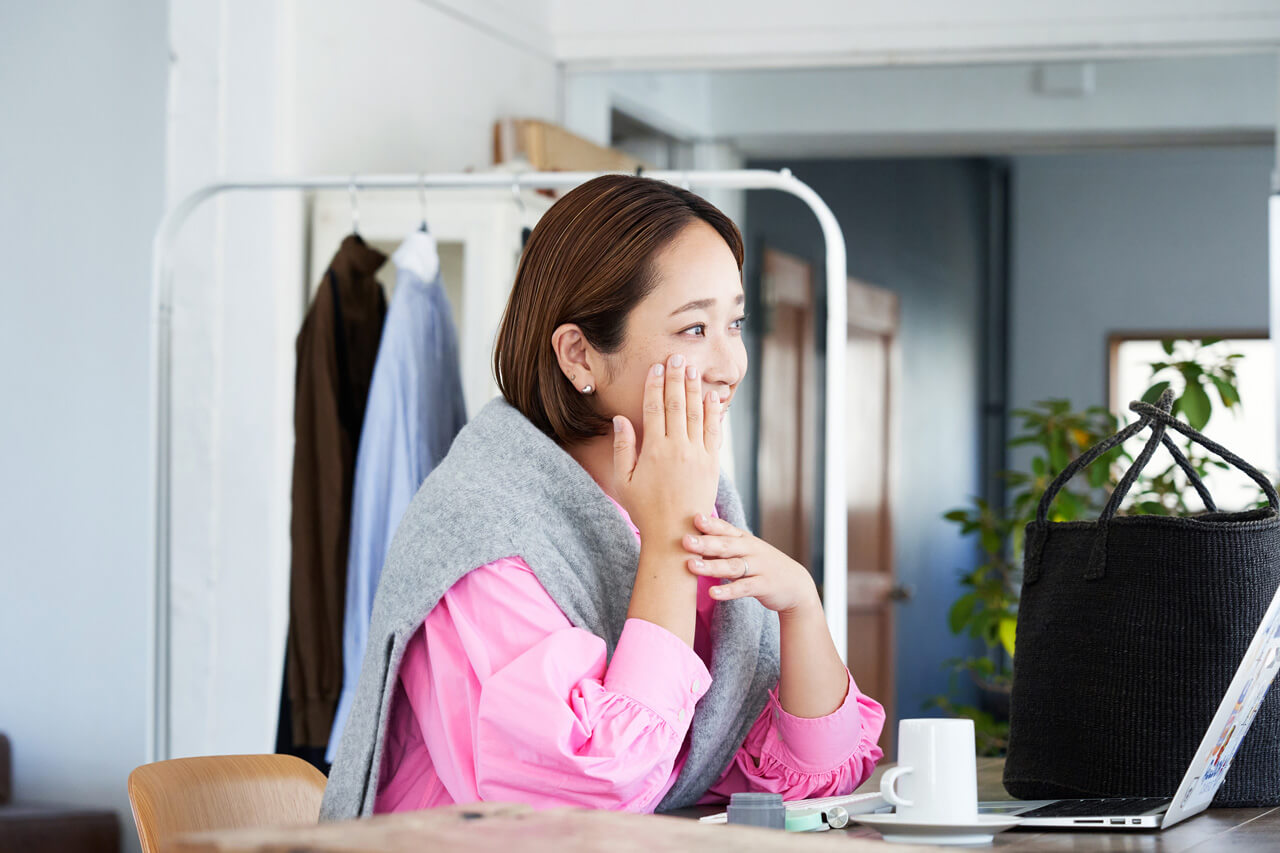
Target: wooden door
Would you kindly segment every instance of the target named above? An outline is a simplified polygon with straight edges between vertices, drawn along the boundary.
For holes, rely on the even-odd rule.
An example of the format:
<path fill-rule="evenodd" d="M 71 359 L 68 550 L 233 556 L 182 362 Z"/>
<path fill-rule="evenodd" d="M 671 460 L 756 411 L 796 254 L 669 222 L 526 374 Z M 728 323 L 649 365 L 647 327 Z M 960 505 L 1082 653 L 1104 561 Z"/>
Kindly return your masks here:
<path fill-rule="evenodd" d="M 815 468 L 817 432 L 816 411 L 818 387 L 811 265 L 800 258 L 767 248 L 762 255 L 762 281 L 766 323 L 761 352 L 760 420 L 757 447 L 757 485 L 760 537 L 807 567 L 812 563 L 810 535 L 816 497 Z"/>
<path fill-rule="evenodd" d="M 894 293 L 851 279 L 847 281 L 848 309 L 846 445 L 848 545 L 848 665 L 861 690 L 884 705 L 887 717 L 880 744 L 888 757 L 894 754 L 897 725 L 894 668 L 894 603 L 909 595 L 895 583 L 891 502 L 897 431 L 894 413 L 898 371 L 899 302 Z"/>
<path fill-rule="evenodd" d="M 881 747 L 891 756 L 896 734 L 893 603 L 906 595 L 895 583 L 890 505 L 895 431 L 893 407 L 898 361 L 899 304 L 894 293 L 850 279 L 847 283 L 848 303 L 847 408 L 848 664 L 861 690 L 885 705 L 887 717 Z M 806 261 L 773 249 L 764 249 L 762 260 L 766 328 L 762 339 L 760 423 L 757 454 L 760 536 L 806 566 L 813 565 L 813 535 L 818 496 L 816 452 L 821 436 L 817 417 L 820 388 L 816 365 L 815 315 L 812 297 L 813 267 Z"/>

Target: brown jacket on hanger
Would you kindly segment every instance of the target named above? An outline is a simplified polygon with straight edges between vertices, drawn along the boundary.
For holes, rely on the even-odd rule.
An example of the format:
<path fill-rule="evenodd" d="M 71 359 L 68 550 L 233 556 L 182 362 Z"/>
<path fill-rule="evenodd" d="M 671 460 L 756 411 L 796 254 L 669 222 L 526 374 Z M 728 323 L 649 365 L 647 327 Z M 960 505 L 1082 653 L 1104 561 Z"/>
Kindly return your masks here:
<path fill-rule="evenodd" d="M 298 334 L 291 534 L 292 548 L 290 608 L 286 664 L 286 686 L 291 705 L 292 739 L 296 746 L 326 747 L 343 681 L 343 627 L 350 518 L 356 453 L 386 308 L 384 293 L 374 275 L 387 258 L 356 235 L 347 236 L 326 271 Z"/>

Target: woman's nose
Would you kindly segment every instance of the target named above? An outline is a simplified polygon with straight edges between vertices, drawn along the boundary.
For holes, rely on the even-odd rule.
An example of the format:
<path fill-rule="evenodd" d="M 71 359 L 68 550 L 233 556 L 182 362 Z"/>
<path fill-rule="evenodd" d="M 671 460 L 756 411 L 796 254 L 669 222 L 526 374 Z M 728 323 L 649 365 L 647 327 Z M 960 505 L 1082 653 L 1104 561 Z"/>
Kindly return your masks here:
<path fill-rule="evenodd" d="M 698 365 L 705 385 L 712 386 L 721 386 L 717 389 L 722 399 L 727 396 L 730 390 L 740 381 L 745 370 L 745 350 L 740 343 L 736 344 L 732 341 L 724 340 L 712 347 L 705 364 Z"/>

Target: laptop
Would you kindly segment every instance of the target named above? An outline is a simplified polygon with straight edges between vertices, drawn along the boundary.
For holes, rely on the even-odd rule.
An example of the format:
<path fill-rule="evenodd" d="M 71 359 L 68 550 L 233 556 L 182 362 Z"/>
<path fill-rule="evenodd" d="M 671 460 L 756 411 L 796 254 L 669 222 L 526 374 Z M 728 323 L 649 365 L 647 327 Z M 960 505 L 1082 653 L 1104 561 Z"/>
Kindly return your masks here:
<path fill-rule="evenodd" d="M 1021 819 L 1020 828 L 1059 827 L 1119 830 L 1166 829 L 1206 809 L 1221 785 L 1239 746 L 1247 733 L 1280 666 L 1280 590 L 1277 590 L 1173 798 L 1120 798 L 992 801 L 980 803 L 980 813 L 1012 815 Z"/>

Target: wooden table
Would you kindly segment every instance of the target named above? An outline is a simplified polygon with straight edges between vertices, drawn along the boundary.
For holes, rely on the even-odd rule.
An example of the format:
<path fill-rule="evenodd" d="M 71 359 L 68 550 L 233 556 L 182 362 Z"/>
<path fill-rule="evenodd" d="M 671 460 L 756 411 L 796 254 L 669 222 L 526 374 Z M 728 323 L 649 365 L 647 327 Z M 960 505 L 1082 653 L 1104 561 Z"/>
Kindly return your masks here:
<path fill-rule="evenodd" d="M 738 826 L 704 824 L 684 817 L 643 815 L 576 809 L 535 810 L 522 805 L 480 803 L 304 827 L 220 832 L 182 838 L 163 853 L 349 853 L 447 853 L 496 850 L 500 853 L 584 853 L 591 850 L 612 853 L 739 853 L 795 853 L 800 850 L 822 853 L 882 851 L 889 847 L 883 841 L 848 837 L 840 831 L 800 834 Z M 893 845 L 892 851 L 933 851 L 937 848 Z"/>
<path fill-rule="evenodd" d="M 996 835 L 992 847 L 1010 851 L 1158 851 L 1162 853 L 1189 851 L 1208 853 L 1219 850 L 1244 851 L 1280 851 L 1280 807 L 1250 809 L 1210 809 L 1162 832 L 1148 830 L 1142 831 L 1110 832 L 1099 830 L 1080 831 L 1051 829 L 1039 830 L 1010 830 Z M 1004 759 L 978 759 L 978 788 L 980 800 L 1011 800 L 1002 783 Z M 880 776 L 890 765 L 882 765 L 858 791 L 878 791 Z M 866 827 L 856 826 L 847 832 L 861 838 L 879 838 L 878 833 Z"/>
<path fill-rule="evenodd" d="M 786 853 L 876 851 L 891 853 L 943 849 L 932 846 L 885 844 L 874 830 L 854 824 L 849 830 L 799 834 L 725 825 L 706 825 L 682 816 L 653 816 L 573 809 L 534 810 L 520 805 L 485 803 L 302 827 L 228 831 L 186 836 L 165 849 L 171 853 L 416 853 L 423 851 L 486 851 L 552 853 L 670 851 Z M 1010 831 L 996 835 L 993 846 L 1012 851 L 1219 851 L 1280 850 L 1280 808 L 1209 810 L 1165 832 L 1045 831 Z M 998 758 L 979 760 L 979 796 L 988 800 L 1009 799 L 1000 782 L 1003 764 Z M 862 789 L 876 791 L 883 766 Z M 685 810 L 690 816 L 708 808 Z"/>

